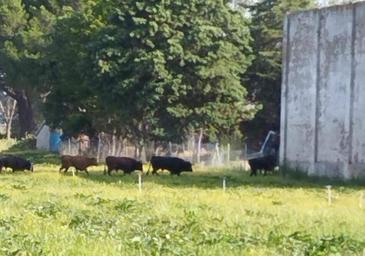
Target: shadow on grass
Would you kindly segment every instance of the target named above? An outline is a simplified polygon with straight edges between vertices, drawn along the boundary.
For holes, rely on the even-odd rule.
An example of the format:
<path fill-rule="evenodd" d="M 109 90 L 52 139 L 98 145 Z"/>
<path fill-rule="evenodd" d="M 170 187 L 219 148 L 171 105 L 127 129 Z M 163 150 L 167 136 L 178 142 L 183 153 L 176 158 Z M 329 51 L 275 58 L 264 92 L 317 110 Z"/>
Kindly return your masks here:
<path fill-rule="evenodd" d="M 228 169 L 214 170 L 212 167 L 212 170 L 199 171 L 192 173 L 184 173 L 180 176 L 173 176 L 165 172 L 164 172 L 157 176 L 147 175 L 143 174 L 143 182 L 153 184 L 174 188 L 194 188 L 213 189 L 222 188 L 223 178 L 226 177 L 226 183 L 228 188 L 250 187 L 269 188 L 323 188 L 327 185 L 331 185 L 334 187 L 344 187 L 357 190 L 361 188 L 365 183 L 364 181 L 345 181 L 321 178 L 309 177 L 303 177 L 299 179 L 294 177 L 284 176 L 278 173 L 272 174 L 265 176 L 250 177 L 249 172 L 241 171 L 237 169 Z M 90 177 L 81 172 L 79 176 L 92 181 L 109 184 L 115 183 L 136 184 L 138 179 L 137 173 L 133 173 L 130 175 L 125 175 L 119 172 L 117 173 L 113 172 L 112 176 L 103 175 L 103 172 L 94 172 L 90 171 Z"/>
<path fill-rule="evenodd" d="M 1 155 L 12 155 L 21 157 L 30 161 L 34 164 L 60 164 L 60 156 L 57 154 L 46 151 L 38 150 L 22 150 L 18 151 L 9 149 L 5 151 L 1 152 Z"/>

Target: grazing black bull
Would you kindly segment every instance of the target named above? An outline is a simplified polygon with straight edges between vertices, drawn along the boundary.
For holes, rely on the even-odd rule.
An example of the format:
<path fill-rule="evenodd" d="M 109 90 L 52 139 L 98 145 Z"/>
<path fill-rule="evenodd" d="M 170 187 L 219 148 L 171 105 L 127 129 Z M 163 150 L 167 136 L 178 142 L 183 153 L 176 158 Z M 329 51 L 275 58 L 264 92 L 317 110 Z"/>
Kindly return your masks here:
<path fill-rule="evenodd" d="M 76 169 L 76 173 L 78 173 L 79 169 L 81 171 L 85 171 L 88 176 L 89 174 L 87 168 L 90 166 L 97 165 L 97 161 L 96 158 L 91 158 L 83 156 L 75 156 L 65 155 L 61 156 L 61 166 L 59 170 L 60 173 L 63 168 L 66 173 L 70 167 L 74 167 Z"/>
<path fill-rule="evenodd" d="M 192 172 L 192 164 L 189 162 L 179 158 L 175 157 L 169 157 L 153 156 L 150 161 L 151 163 L 150 167 L 152 166 L 153 172 L 152 170 L 152 174 L 157 174 L 158 169 L 164 170 L 164 169 L 169 171 L 172 175 L 176 175 L 180 176 L 181 172 L 185 171 L 188 172 Z M 149 169 L 147 173 L 148 175 L 150 170 Z"/>
<path fill-rule="evenodd" d="M 253 175 L 257 176 L 257 171 L 260 170 L 264 170 L 264 175 L 266 175 L 267 171 L 273 171 L 278 164 L 277 157 L 276 155 L 269 155 L 263 157 L 249 160 L 249 164 L 250 166 L 251 172 L 250 176 L 254 176 Z"/>
<path fill-rule="evenodd" d="M 129 174 L 136 170 L 143 172 L 143 165 L 141 161 L 138 161 L 132 158 L 124 157 L 119 157 L 109 156 L 107 157 L 106 158 L 106 162 L 108 175 L 111 175 L 111 173 L 114 169 L 116 171 L 121 170 L 125 173 Z M 104 168 L 104 174 L 106 174 L 106 170 Z"/>
<path fill-rule="evenodd" d="M 33 172 L 33 165 L 31 162 L 20 157 L 14 156 L 7 156 L 0 158 L 0 173 L 2 170 L 4 166 L 5 170 L 7 168 L 11 168 L 12 170 L 12 172 L 19 171 L 29 170 L 29 171 Z"/>

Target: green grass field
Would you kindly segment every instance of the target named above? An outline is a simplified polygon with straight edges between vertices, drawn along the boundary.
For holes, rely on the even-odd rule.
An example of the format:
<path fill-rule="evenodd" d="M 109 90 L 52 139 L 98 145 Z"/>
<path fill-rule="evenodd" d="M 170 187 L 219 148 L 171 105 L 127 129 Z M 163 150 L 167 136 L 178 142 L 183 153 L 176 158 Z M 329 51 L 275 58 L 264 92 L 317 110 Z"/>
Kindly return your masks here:
<path fill-rule="evenodd" d="M 127 175 L 115 174 L 111 177 L 102 175 L 103 166 L 92 168 L 88 178 L 83 172 L 73 178 L 71 172 L 65 175 L 58 173 L 58 166 L 54 164 L 40 163 L 35 166 L 35 173 L 20 173 L 3 172 L 0 176 L 0 255 L 262 255 L 362 255 L 365 251 L 365 198 L 363 210 L 359 204 L 360 193 L 365 190 L 363 186 L 338 183 L 333 184 L 334 200 L 330 207 L 327 202 L 325 181 L 296 180 L 279 176 L 258 177 L 250 178 L 246 172 L 233 169 L 209 169 L 199 168 L 193 173 L 185 173 L 180 177 L 163 174 L 157 177 L 143 176 L 143 191 L 139 192 L 137 184 L 138 178 L 137 174 Z M 25 152 L 25 155 L 41 161 L 41 152 Z M 227 192 L 222 191 L 222 177 L 227 177 Z M 57 157 L 49 155 L 45 158 L 56 164 Z"/>

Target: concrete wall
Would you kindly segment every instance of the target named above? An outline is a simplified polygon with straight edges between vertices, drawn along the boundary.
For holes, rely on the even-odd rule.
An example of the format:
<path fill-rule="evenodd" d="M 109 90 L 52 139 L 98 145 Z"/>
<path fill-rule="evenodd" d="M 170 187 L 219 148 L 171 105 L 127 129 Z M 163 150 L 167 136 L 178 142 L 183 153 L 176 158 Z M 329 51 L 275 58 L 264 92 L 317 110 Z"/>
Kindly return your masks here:
<path fill-rule="evenodd" d="M 350 178 L 365 176 L 365 1 L 360 3 L 345 5 L 291 14 L 286 18 L 284 26 L 284 42 L 281 126 L 281 149 L 280 156 L 281 164 L 302 170 L 311 175 Z"/>
<path fill-rule="evenodd" d="M 50 150 L 50 129 L 47 125 L 43 125 L 39 131 L 36 137 L 36 147 L 37 149 L 46 150 Z"/>

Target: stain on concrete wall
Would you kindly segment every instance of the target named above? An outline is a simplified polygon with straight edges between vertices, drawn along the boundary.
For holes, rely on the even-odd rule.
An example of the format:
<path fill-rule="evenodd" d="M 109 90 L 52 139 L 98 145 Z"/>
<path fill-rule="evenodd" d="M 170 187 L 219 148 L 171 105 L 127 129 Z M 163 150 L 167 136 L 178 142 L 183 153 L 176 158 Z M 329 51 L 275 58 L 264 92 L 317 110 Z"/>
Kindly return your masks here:
<path fill-rule="evenodd" d="M 280 155 L 281 163 L 305 171 L 309 174 L 334 177 L 349 178 L 365 176 L 365 11 L 365 2 L 296 13 L 287 16 L 284 26 L 284 42 L 281 127 L 281 151 Z"/>

